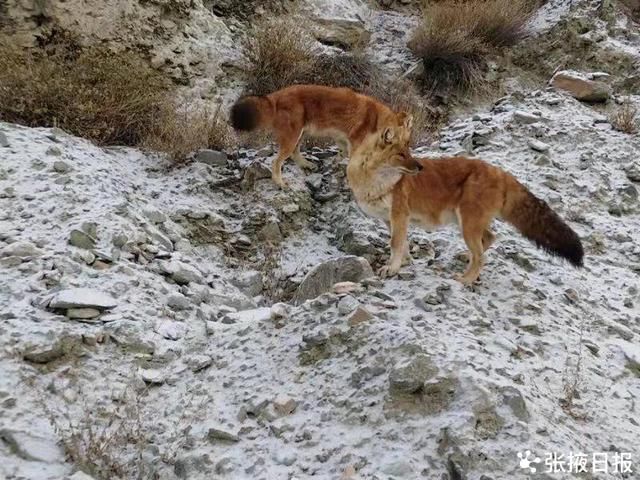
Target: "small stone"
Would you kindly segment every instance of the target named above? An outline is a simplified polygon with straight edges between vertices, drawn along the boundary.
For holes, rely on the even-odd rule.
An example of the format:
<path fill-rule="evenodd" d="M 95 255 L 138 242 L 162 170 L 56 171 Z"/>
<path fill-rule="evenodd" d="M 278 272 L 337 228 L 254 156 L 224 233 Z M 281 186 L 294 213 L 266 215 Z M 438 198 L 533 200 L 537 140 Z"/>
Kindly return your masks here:
<path fill-rule="evenodd" d="M 186 285 L 190 283 L 194 283 L 201 284 L 205 283 L 202 274 L 195 267 L 179 261 L 172 261 L 170 262 L 165 262 L 161 265 L 164 273 L 170 276 L 173 281 L 179 285 Z"/>
<path fill-rule="evenodd" d="M 0 249 L 0 257 L 20 257 L 20 258 L 41 256 L 43 253 L 43 251 L 36 247 L 33 243 L 25 241 L 19 241 L 10 244 Z"/>
<path fill-rule="evenodd" d="M 181 311 L 188 310 L 193 308 L 193 304 L 189 300 L 188 298 L 181 294 L 177 293 L 178 294 L 173 294 L 168 296 L 167 301 L 167 306 L 172 309 L 176 311 Z"/>
<path fill-rule="evenodd" d="M 0 439 L 14 455 L 24 460 L 51 464 L 64 462 L 64 453 L 62 449 L 55 438 L 45 438 L 36 436 L 31 433 L 4 428 L 0 430 Z"/>
<path fill-rule="evenodd" d="M 117 304 L 114 298 L 103 292 L 95 289 L 87 288 L 74 288 L 72 289 L 64 290 L 57 293 L 52 296 L 48 303 L 48 307 L 52 309 L 94 308 L 101 311 L 114 308 Z"/>
<path fill-rule="evenodd" d="M 288 214 L 294 213 L 299 211 L 300 209 L 299 205 L 298 205 L 294 203 L 289 203 L 291 204 L 284 205 L 282 208 L 283 213 Z"/>
<path fill-rule="evenodd" d="M 72 167 L 67 163 L 63 161 L 55 161 L 53 165 L 53 169 L 56 173 L 65 174 L 71 171 Z M 51 147 L 54 148 L 56 147 Z"/>
<path fill-rule="evenodd" d="M 529 147 L 535 151 L 542 152 L 540 153 L 548 152 L 550 148 L 549 145 L 543 142 L 536 139 L 530 139 L 528 143 Z"/>
<path fill-rule="evenodd" d="M 168 340 L 178 340 L 183 337 L 187 329 L 184 323 L 175 321 L 159 319 L 156 322 L 154 326 L 154 331 L 160 335 L 164 338 Z"/>
<path fill-rule="evenodd" d="M 214 150 L 204 149 L 197 152 L 195 156 L 195 160 L 202 163 L 212 166 L 217 167 L 222 167 L 227 165 L 227 154 L 223 152 Z"/>
<path fill-rule="evenodd" d="M 374 315 L 370 313 L 367 309 L 359 305 L 354 312 L 348 317 L 348 324 L 353 327 L 373 319 Z"/>
<path fill-rule="evenodd" d="M 298 402 L 292 398 L 286 395 L 279 395 L 274 399 L 273 404 L 275 411 L 281 415 L 289 415 L 294 412 L 298 405 Z"/>
<path fill-rule="evenodd" d="M 129 241 L 128 237 L 124 234 L 117 234 L 113 236 L 112 241 L 113 245 L 116 247 L 120 248 L 124 247 L 127 242 Z"/>
<path fill-rule="evenodd" d="M 96 243 L 96 239 L 92 237 L 86 233 L 77 229 L 71 231 L 68 242 L 71 245 L 80 248 L 87 249 L 91 249 L 95 248 Z"/>
<path fill-rule="evenodd" d="M 149 384 L 158 385 L 163 384 L 166 380 L 166 374 L 162 371 L 158 369 L 140 369 L 139 372 L 141 378 L 144 382 Z"/>
<path fill-rule="evenodd" d="M 516 417 L 520 420 L 525 422 L 529 422 L 530 415 L 527 409 L 525 401 L 520 391 L 514 387 L 507 386 L 502 388 L 502 394 L 504 403 L 508 405 Z"/>
<path fill-rule="evenodd" d="M 538 122 L 542 120 L 540 116 L 521 110 L 517 110 L 513 112 L 513 120 L 518 123 L 523 124 L 530 124 Z"/>
<path fill-rule="evenodd" d="M 185 362 L 193 372 L 197 372 L 205 369 L 212 365 L 213 359 L 211 356 L 202 354 L 197 354 L 186 357 Z"/>
<path fill-rule="evenodd" d="M 346 315 L 350 313 L 358 307 L 359 303 L 357 299 L 350 295 L 345 295 L 347 296 L 342 297 L 338 303 L 337 307 L 338 311 L 341 315 Z"/>
<path fill-rule="evenodd" d="M 390 390 L 404 393 L 414 393 L 421 389 L 427 380 L 437 374 L 438 369 L 432 363 L 430 358 L 425 354 L 420 353 L 413 356 L 413 357 L 394 366 L 389 375 Z"/>
<path fill-rule="evenodd" d="M 208 429 L 207 438 L 215 443 L 215 441 L 238 442 L 239 438 L 238 434 L 219 427 L 212 427 Z"/>
<path fill-rule="evenodd" d="M 46 155 L 55 156 L 60 156 L 62 155 L 62 151 L 58 147 L 54 145 L 55 146 L 50 146 L 45 152 Z M 55 168 L 55 163 L 54 165 L 54 170 Z"/>
<path fill-rule="evenodd" d="M 10 146 L 9 142 L 5 134 L 1 131 L 0 132 L 0 147 L 4 147 L 5 148 Z"/>
<path fill-rule="evenodd" d="M 636 162 L 628 165 L 624 169 L 628 179 L 633 182 L 640 183 L 640 163 Z"/>
<path fill-rule="evenodd" d="M 94 319 L 100 315 L 100 310 L 92 308 L 71 308 L 66 311 L 66 316 L 71 319 L 84 320 L 89 320 Z"/>
<path fill-rule="evenodd" d="M 297 457 L 296 452 L 286 447 L 284 448 L 278 448 L 272 456 L 272 458 L 276 464 L 280 465 L 289 466 L 293 465 L 296 461 Z"/>

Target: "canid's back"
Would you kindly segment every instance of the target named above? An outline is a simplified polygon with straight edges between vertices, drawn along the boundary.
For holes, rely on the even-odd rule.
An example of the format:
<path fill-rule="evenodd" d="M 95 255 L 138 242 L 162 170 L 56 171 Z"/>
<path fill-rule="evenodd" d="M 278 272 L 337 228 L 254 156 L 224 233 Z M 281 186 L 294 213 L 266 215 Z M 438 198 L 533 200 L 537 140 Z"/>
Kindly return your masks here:
<path fill-rule="evenodd" d="M 316 85 L 294 85 L 272 93 L 266 96 L 274 105 L 277 111 L 303 109 L 307 120 L 327 124 L 340 120 L 347 121 L 374 113 L 378 115 L 392 113 L 390 109 L 380 102 L 371 97 L 365 96 L 345 87 L 331 87 Z"/>
<path fill-rule="evenodd" d="M 439 159 L 423 158 L 416 158 L 424 167 L 420 173 L 412 177 L 406 177 L 408 182 L 413 182 L 416 191 L 423 191 L 431 197 L 454 199 L 459 198 L 465 185 L 469 181 L 482 182 L 485 187 L 496 187 L 502 184 L 508 174 L 497 167 L 493 166 L 482 160 L 462 157 L 444 157 Z"/>

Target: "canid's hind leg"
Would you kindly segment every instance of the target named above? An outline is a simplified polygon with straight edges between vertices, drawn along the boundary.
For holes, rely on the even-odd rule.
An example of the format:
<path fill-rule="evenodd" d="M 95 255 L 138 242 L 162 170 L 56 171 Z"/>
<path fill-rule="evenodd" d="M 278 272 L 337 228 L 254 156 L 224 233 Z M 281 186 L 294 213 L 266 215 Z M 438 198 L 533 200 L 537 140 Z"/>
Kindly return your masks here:
<path fill-rule="evenodd" d="M 464 274 L 457 278 L 465 285 L 470 285 L 478 279 L 483 263 L 484 243 L 484 239 L 490 240 L 489 236 L 485 236 L 485 232 L 489 232 L 486 228 L 488 223 L 484 218 L 478 216 L 472 205 L 468 208 L 460 208 L 459 215 L 461 223 L 463 237 L 466 244 L 469 249 L 469 261 L 467 269 Z"/>
<path fill-rule="evenodd" d="M 301 169 L 306 170 L 316 170 L 317 166 L 313 163 L 309 161 L 304 158 L 300 151 L 300 146 L 302 142 L 302 139 L 304 132 L 301 132 L 300 137 L 298 141 L 294 151 L 292 155 L 292 158 Z"/>
<path fill-rule="evenodd" d="M 286 188 L 286 185 L 282 178 L 282 165 L 286 159 L 293 155 L 302 132 L 297 132 L 291 129 L 287 129 L 280 127 L 282 128 L 277 128 L 278 134 L 277 139 L 279 146 L 278 155 L 272 166 L 272 180 L 281 188 Z"/>

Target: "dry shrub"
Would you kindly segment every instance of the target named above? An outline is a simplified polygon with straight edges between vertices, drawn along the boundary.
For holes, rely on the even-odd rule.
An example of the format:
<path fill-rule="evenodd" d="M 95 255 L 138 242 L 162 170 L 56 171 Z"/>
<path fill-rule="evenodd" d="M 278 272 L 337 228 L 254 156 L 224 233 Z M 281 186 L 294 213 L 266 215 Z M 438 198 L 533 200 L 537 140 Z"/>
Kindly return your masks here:
<path fill-rule="evenodd" d="M 317 52 L 314 40 L 308 33 L 304 19 L 296 17 L 266 17 L 260 21 L 255 23 L 253 29 L 243 42 L 243 52 L 246 59 L 244 70 L 246 85 L 246 94 L 264 95 L 296 83 L 303 83 L 310 77 Z"/>
<path fill-rule="evenodd" d="M 59 127 L 73 134 L 90 139 L 100 144 L 138 145 L 144 138 L 149 126 L 159 114 L 159 106 L 164 103 L 170 88 L 168 81 L 133 54 L 126 52 L 115 54 L 102 47 L 90 47 L 79 51 L 72 49 L 59 49 L 47 55 L 40 51 L 23 51 L 4 45 L 0 50 L 0 118 L 5 121 L 34 126 Z"/>
<path fill-rule="evenodd" d="M 115 53 L 102 46 L 81 48 L 71 37 L 57 35 L 43 43 L 40 48 L 28 51 L 6 46 L 0 47 L 0 120 L 38 127 L 59 127 L 72 134 L 92 140 L 101 145 L 114 145 L 141 146 L 167 153 L 173 160 L 183 160 L 192 152 L 201 148 L 224 148 L 231 145 L 233 138 L 229 127 L 220 114 L 220 109 L 213 112 L 205 108 L 184 104 L 177 100 L 174 84 L 132 52 Z"/>
<path fill-rule="evenodd" d="M 479 86 L 482 82 L 482 75 L 486 57 L 493 49 L 513 45 L 523 38 L 526 32 L 526 23 L 535 10 L 535 2 L 531 0 L 471 0 L 464 2 L 456 0 L 445 0 L 441 2 L 427 4 L 424 9 L 422 22 L 414 32 L 408 46 L 415 55 L 421 59 L 424 65 L 424 80 L 428 88 L 440 90 L 451 88 L 465 88 Z"/>
<path fill-rule="evenodd" d="M 190 103 L 181 103 L 175 102 L 165 105 L 157 120 L 150 129 L 145 138 L 142 146 L 147 149 L 167 153 L 171 159 L 177 162 L 181 162 L 187 159 L 191 153 L 203 148 L 222 150 L 232 147 L 235 143 L 235 136 L 230 126 L 222 114 L 220 103 L 213 111 L 206 107 L 196 106 Z"/>
<path fill-rule="evenodd" d="M 610 117 L 610 123 L 614 129 L 624 133 L 633 134 L 638 132 L 638 109 L 629 100 L 625 100 Z"/>

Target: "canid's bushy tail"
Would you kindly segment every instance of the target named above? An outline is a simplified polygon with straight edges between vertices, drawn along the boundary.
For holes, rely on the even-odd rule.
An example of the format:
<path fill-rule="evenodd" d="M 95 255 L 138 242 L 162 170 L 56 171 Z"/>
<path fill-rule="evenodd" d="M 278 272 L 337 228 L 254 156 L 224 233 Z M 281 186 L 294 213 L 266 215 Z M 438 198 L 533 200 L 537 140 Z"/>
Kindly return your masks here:
<path fill-rule="evenodd" d="M 578 236 L 549 206 L 546 202 L 536 197 L 513 177 L 509 177 L 508 182 L 513 183 L 507 189 L 505 204 L 502 211 L 502 217 L 516 228 L 528 239 L 538 247 L 554 255 L 564 258 L 577 267 L 582 267 L 584 253 L 582 244 Z"/>
<path fill-rule="evenodd" d="M 248 96 L 240 99 L 232 106 L 230 113 L 230 119 L 232 127 L 238 131 L 250 131 L 267 126 L 271 117 L 271 104 L 266 97 L 252 96 Z"/>

